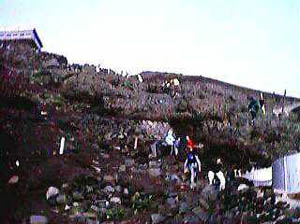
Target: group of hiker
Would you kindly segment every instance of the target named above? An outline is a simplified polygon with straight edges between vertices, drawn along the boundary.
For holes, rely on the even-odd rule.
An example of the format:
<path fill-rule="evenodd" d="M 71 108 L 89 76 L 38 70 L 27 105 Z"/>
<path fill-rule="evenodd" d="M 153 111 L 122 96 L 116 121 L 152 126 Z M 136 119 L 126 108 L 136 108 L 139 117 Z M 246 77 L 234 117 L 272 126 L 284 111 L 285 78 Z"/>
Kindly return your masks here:
<path fill-rule="evenodd" d="M 164 93 L 169 94 L 173 97 L 179 96 L 178 95 L 180 91 L 180 81 L 176 78 L 175 78 L 168 81 L 169 80 L 164 81 L 162 85 L 162 89 Z"/>
<path fill-rule="evenodd" d="M 177 137 L 172 129 L 169 130 L 163 140 L 157 141 L 151 146 L 152 152 L 150 157 L 156 157 L 159 149 L 159 151 L 164 150 L 171 155 L 174 155 L 176 159 L 184 159 L 184 173 L 189 175 L 190 186 L 193 190 L 196 185 L 196 181 L 198 178 L 201 171 L 201 162 L 197 153 L 195 149 L 198 148 L 202 148 L 203 146 L 202 144 L 196 145 L 193 141 L 189 136 Z M 219 178 L 220 175 L 216 175 L 216 178 Z M 185 160 L 182 156 L 186 155 Z M 220 180 L 219 183 L 223 181 Z"/>
<path fill-rule="evenodd" d="M 177 137 L 172 129 L 169 130 L 163 140 L 156 141 L 155 143 L 151 145 L 151 153 L 150 158 L 157 157 L 157 153 L 161 153 L 162 149 L 168 149 L 166 150 L 170 155 L 174 155 L 176 159 L 182 159 L 186 154 L 186 158 L 184 160 L 184 174 L 189 174 L 189 178 L 190 186 L 193 189 L 196 185 L 196 181 L 201 171 L 201 162 L 195 149 L 204 147 L 202 144 L 196 145 L 193 141 L 188 135 L 184 136 Z M 220 190 L 225 189 L 225 177 L 222 171 L 222 162 L 219 157 L 215 162 L 212 170 L 208 171 L 208 180 L 210 185 L 214 185 Z M 249 102 L 248 109 L 251 116 L 251 124 L 254 125 L 254 121 L 256 118 L 260 110 L 264 116 L 266 112 L 263 95 L 261 93 L 259 101 L 251 97 Z"/>

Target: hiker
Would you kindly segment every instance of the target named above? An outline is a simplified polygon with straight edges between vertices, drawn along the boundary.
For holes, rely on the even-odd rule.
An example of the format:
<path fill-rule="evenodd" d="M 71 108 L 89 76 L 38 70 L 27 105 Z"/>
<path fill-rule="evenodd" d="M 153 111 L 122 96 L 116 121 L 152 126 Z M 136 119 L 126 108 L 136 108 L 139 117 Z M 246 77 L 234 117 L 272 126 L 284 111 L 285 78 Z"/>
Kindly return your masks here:
<path fill-rule="evenodd" d="M 187 145 L 187 141 L 186 136 L 182 136 L 180 139 L 179 145 L 178 150 L 179 148 L 179 153 L 182 152 L 184 152 L 186 149 Z"/>
<path fill-rule="evenodd" d="M 262 92 L 260 95 L 260 101 L 259 99 L 260 105 L 260 107 L 263 115 L 267 114 L 266 113 L 265 108 L 265 104 Z"/>
<path fill-rule="evenodd" d="M 254 125 L 254 121 L 256 118 L 258 112 L 260 108 L 260 104 L 258 100 L 255 100 L 252 96 L 250 99 L 250 104 L 248 105 L 248 109 L 250 113 L 252 118 L 251 123 L 253 125 Z"/>
<path fill-rule="evenodd" d="M 187 158 L 184 164 L 184 173 L 185 173 L 189 172 L 190 176 L 190 186 L 192 190 L 196 185 L 196 183 L 195 182 L 198 176 L 201 171 L 201 163 L 198 156 L 195 153 L 191 147 L 189 145 L 189 152 L 187 156 Z"/>
<path fill-rule="evenodd" d="M 209 185 L 213 185 L 220 191 L 225 189 L 226 180 L 225 179 L 223 171 L 222 173 L 223 164 L 220 158 L 218 158 L 216 163 L 213 167 L 213 169 L 208 172 Z"/>
<path fill-rule="evenodd" d="M 235 166 L 231 165 L 228 170 L 226 174 L 226 181 L 229 182 L 236 180 L 235 179 L 234 167 Z"/>
<path fill-rule="evenodd" d="M 169 92 L 169 85 L 168 81 L 164 81 L 162 85 L 162 89 L 163 93 L 164 93 L 168 94 Z"/>
<path fill-rule="evenodd" d="M 179 80 L 176 78 L 173 79 L 169 82 L 176 87 L 178 87 L 180 84 Z"/>
<path fill-rule="evenodd" d="M 181 137 L 178 145 L 179 153 L 182 152 L 187 151 L 188 147 L 192 147 L 190 148 L 194 149 L 195 145 L 194 143 L 189 136 L 184 136 L 182 137 Z"/>
<path fill-rule="evenodd" d="M 178 94 L 178 93 L 180 89 L 180 83 L 178 79 L 176 78 L 172 79 L 171 79 L 169 83 L 170 83 L 170 85 L 171 91 L 170 89 L 170 94 L 173 98 L 179 95 Z"/>
<path fill-rule="evenodd" d="M 170 147 L 170 152 L 172 153 L 174 147 L 174 143 L 176 139 L 175 136 L 174 131 L 173 133 L 173 129 L 169 129 L 168 133 L 167 134 L 164 139 L 165 142 L 168 147 L 169 149 Z"/>
<path fill-rule="evenodd" d="M 178 137 L 174 142 L 173 147 L 172 147 L 170 155 L 174 154 L 172 153 L 174 152 L 176 158 L 178 155 L 178 149 L 180 145 L 180 138 Z"/>
<path fill-rule="evenodd" d="M 143 83 L 143 79 L 141 75 L 139 74 L 138 73 L 137 77 L 140 83 Z"/>

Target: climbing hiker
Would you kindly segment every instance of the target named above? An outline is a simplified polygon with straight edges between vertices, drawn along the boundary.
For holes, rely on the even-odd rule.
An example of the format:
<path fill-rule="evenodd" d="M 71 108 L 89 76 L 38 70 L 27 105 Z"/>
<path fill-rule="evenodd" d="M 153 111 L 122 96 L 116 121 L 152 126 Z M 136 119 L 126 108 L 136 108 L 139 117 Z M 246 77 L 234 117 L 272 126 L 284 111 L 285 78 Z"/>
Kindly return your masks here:
<path fill-rule="evenodd" d="M 192 147 L 189 146 L 189 152 L 185 161 L 184 166 L 184 173 L 188 173 L 189 171 L 190 179 L 190 186 L 193 190 L 196 185 L 196 183 L 195 183 L 199 174 L 201 171 L 201 163 L 199 158 L 195 153 Z"/>
<path fill-rule="evenodd" d="M 172 79 L 171 79 L 169 83 L 170 83 L 170 94 L 173 98 L 177 96 L 178 96 L 178 95 L 180 88 L 180 83 L 178 79 L 176 78 Z"/>
<path fill-rule="evenodd" d="M 186 136 L 182 136 L 180 137 L 179 148 L 179 153 L 184 152 L 186 149 L 187 145 L 187 141 Z"/>
<path fill-rule="evenodd" d="M 180 138 L 178 137 L 179 138 L 175 139 L 173 146 L 171 150 L 170 156 L 171 155 L 173 154 L 174 151 L 175 157 L 179 156 L 178 155 L 178 149 L 180 145 Z"/>
<path fill-rule="evenodd" d="M 267 114 L 266 113 L 265 108 L 265 103 L 264 98 L 262 92 L 260 95 L 260 100 L 259 101 L 261 110 L 263 115 Z"/>
<path fill-rule="evenodd" d="M 218 158 L 216 162 L 216 164 L 214 164 L 212 170 L 211 169 L 208 173 L 209 185 L 213 185 L 217 188 L 216 189 L 220 190 L 220 191 L 225 189 L 226 182 L 225 177 L 223 171 L 222 173 L 223 164 L 220 158 Z"/>
<path fill-rule="evenodd" d="M 250 102 L 248 106 L 248 109 L 251 115 L 252 121 L 251 119 L 251 124 L 254 125 L 254 121 L 256 118 L 258 112 L 260 108 L 260 104 L 258 100 L 255 100 L 252 96 L 250 99 Z"/>
<path fill-rule="evenodd" d="M 164 139 L 164 140 L 166 144 L 170 150 L 171 153 L 174 149 L 174 143 L 176 139 L 175 137 L 176 137 L 173 131 L 173 129 L 169 129 L 168 133 L 167 134 Z"/>
<path fill-rule="evenodd" d="M 162 89 L 163 93 L 169 94 L 170 92 L 170 84 L 167 80 L 165 81 L 164 81 L 162 85 Z"/>

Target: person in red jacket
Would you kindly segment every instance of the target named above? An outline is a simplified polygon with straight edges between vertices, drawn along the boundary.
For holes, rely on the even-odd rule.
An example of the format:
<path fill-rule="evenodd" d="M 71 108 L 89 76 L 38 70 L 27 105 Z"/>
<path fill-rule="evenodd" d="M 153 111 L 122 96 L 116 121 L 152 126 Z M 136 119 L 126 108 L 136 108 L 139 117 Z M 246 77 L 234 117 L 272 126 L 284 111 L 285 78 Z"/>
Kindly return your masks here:
<path fill-rule="evenodd" d="M 195 145 L 194 143 L 189 136 L 186 136 L 187 144 L 187 148 L 191 148 L 194 149 Z"/>

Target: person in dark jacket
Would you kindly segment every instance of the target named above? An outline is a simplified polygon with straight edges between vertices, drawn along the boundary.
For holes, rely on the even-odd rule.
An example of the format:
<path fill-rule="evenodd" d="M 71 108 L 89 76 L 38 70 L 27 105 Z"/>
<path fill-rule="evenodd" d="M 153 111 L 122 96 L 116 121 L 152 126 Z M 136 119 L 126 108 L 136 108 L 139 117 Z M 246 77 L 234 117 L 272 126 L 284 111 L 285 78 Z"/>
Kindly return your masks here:
<path fill-rule="evenodd" d="M 225 189 L 226 181 L 224 174 L 222 170 L 223 170 L 223 164 L 220 158 L 219 157 L 216 161 L 216 165 L 215 163 L 213 167 L 208 173 L 208 175 L 209 185 L 213 185 L 217 188 L 216 189 L 220 190 L 220 191 Z"/>
<path fill-rule="evenodd" d="M 254 120 L 256 119 L 257 113 L 258 113 L 260 108 L 260 104 L 258 100 L 255 100 L 252 96 L 250 99 L 250 102 L 248 106 L 248 109 L 251 115 L 252 120 L 251 121 L 252 125 L 254 125 Z"/>
<path fill-rule="evenodd" d="M 184 152 L 186 149 L 188 141 L 187 140 L 186 136 L 182 136 L 180 139 L 179 150 L 179 152 Z"/>

